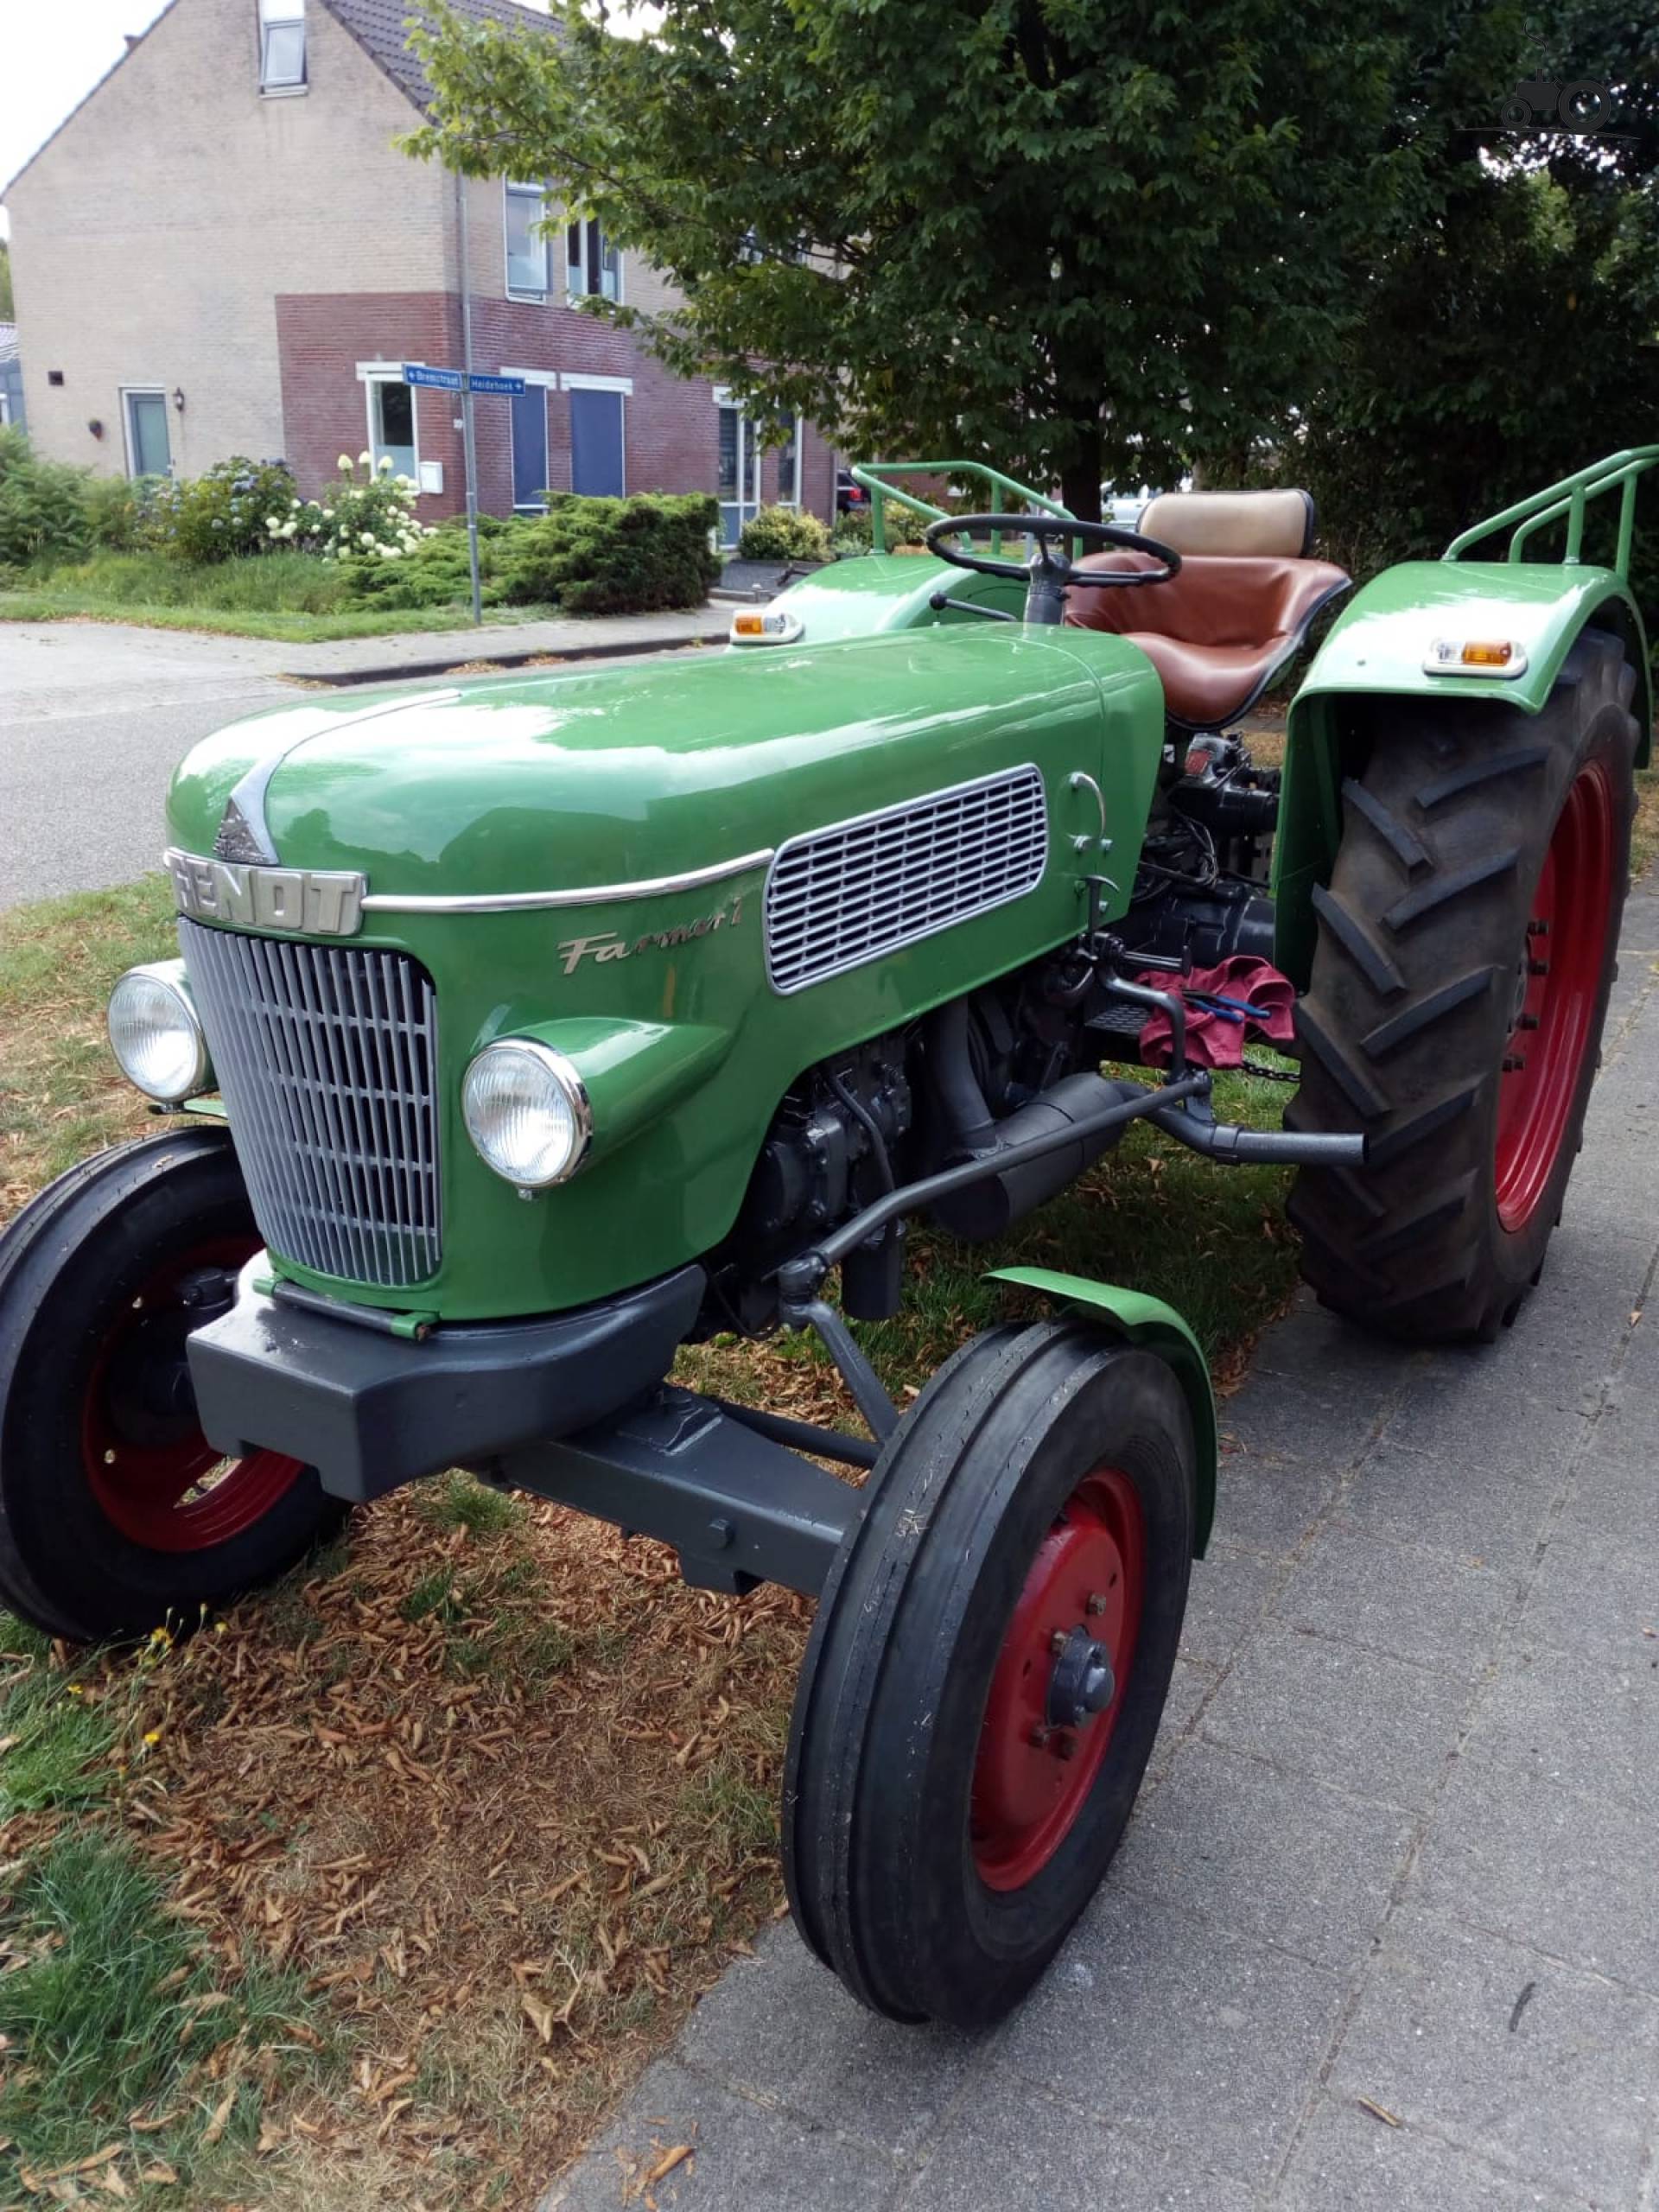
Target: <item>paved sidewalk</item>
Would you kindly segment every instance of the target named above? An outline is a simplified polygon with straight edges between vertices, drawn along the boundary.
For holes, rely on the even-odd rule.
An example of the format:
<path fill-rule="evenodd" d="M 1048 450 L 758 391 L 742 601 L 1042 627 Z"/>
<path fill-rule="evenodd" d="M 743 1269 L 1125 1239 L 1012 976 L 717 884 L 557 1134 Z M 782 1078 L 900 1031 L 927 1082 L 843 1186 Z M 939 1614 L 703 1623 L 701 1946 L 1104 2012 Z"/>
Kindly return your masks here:
<path fill-rule="evenodd" d="M 1269 1335 L 1245 1388 L 1228 1403 L 1217 1536 L 1196 1575 L 1188 1630 L 1152 1777 L 1110 1878 L 1048 1978 L 1011 2022 L 979 2043 L 868 2020 L 781 1925 L 702 2002 L 672 2053 L 648 2072 L 613 2127 L 543 2202 L 582 2212 L 617 2205 L 664 2147 L 693 2141 L 697 2154 L 651 2190 L 662 2212 L 1140 2212 L 1177 2205 L 1201 2212 L 1517 2212 L 1659 2209 L 1659 1308 L 1642 1320 L 1659 1242 L 1659 893 L 1633 899 L 1590 1130 L 1541 1289 L 1501 1344 L 1477 1352 L 1402 1354 L 1373 1344 L 1306 1304 Z"/>
<path fill-rule="evenodd" d="M 728 642 L 733 610 L 729 607 L 707 606 L 698 609 L 619 616 L 565 617 L 454 631 L 391 635 L 331 643 L 268 648 L 279 658 L 280 672 L 294 679 L 334 683 L 359 683 L 438 674 L 457 666 L 489 663 L 505 669 L 548 656 L 575 659 L 606 658 Z"/>

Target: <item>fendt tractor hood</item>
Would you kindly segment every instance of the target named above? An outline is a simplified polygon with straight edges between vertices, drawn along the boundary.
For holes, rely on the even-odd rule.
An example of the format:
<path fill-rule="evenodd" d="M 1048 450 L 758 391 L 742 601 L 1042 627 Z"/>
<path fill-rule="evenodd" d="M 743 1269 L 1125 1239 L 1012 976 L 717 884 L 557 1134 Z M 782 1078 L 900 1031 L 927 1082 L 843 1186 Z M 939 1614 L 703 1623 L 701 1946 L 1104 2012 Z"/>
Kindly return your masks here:
<path fill-rule="evenodd" d="M 295 707 L 236 724 L 194 748 L 175 775 L 168 806 L 172 843 L 187 852 L 315 870 L 361 870 L 372 895 L 473 896 L 607 887 L 725 861 L 793 834 L 1030 757 L 1021 744 L 1040 730 L 1047 759 L 1070 724 L 1080 766 L 1099 756 L 1102 692 L 1138 679 L 1069 632 L 1065 644 L 1004 632 L 966 639 L 959 631 L 886 637 L 763 658 L 671 656 L 652 664 Z"/>

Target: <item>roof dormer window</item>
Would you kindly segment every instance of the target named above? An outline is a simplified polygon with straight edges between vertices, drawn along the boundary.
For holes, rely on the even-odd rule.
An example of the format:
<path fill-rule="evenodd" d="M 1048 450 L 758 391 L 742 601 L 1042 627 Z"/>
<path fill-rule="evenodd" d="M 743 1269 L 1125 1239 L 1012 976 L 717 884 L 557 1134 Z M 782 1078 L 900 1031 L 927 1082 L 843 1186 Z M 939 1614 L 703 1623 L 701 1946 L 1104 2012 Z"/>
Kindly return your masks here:
<path fill-rule="evenodd" d="M 265 93 L 289 93 L 303 92 L 307 86 L 304 19 L 293 5 L 293 0 L 285 0 L 286 12 L 264 17 L 261 23 L 261 91 Z"/>

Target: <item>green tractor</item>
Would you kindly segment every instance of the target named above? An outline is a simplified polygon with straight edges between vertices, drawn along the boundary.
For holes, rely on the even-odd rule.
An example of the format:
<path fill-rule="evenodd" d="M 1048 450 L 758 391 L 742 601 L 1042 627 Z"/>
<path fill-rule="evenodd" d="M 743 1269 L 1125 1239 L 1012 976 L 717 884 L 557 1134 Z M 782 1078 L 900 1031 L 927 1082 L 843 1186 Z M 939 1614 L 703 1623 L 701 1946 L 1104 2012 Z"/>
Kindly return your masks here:
<path fill-rule="evenodd" d="M 1255 766 L 1234 726 L 1347 579 L 1312 557 L 1301 494 L 1173 495 L 1130 530 L 1081 523 L 998 476 L 983 516 L 950 517 L 871 469 L 878 546 L 889 499 L 924 513 L 929 551 L 845 562 L 740 619 L 730 655 L 295 706 L 235 725 L 188 754 L 168 798 L 181 957 L 130 971 L 109 1006 L 115 1056 L 168 1123 L 70 1170 L 0 1239 L 0 1596 L 49 1633 L 87 1640 L 194 1618 L 289 1566 L 344 1506 L 455 1465 L 667 1541 L 694 1583 L 739 1593 L 769 1578 L 819 1599 L 791 1724 L 781 1825 L 788 1893 L 804 1939 L 870 2008 L 976 2026 L 1005 2012 L 1049 1961 L 1112 1858 L 1152 1748 L 1216 1491 L 1216 1421 L 1204 1357 L 1179 1315 L 1135 1288 L 1018 1268 L 1003 1274 L 1050 1298 L 1053 1318 L 974 1338 L 901 1413 L 849 1325 L 896 1311 L 910 1220 L 994 1241 L 1145 1121 L 1214 1160 L 1293 1162 L 1308 1279 L 1344 1314 L 1408 1342 L 1491 1337 L 1536 1281 L 1576 1148 L 1606 1006 L 1651 706 L 1643 626 L 1627 583 L 1636 482 L 1659 448 L 1589 468 L 1360 592 L 1337 622 L 1293 706 L 1283 773 Z M 1217 1121 L 1193 979 L 1243 957 L 1294 986 L 1300 1083 L 1281 1132 Z M 682 1344 L 781 1327 L 815 1331 L 845 1378 L 868 1437 L 710 1399 L 667 1379 Z M 1619 490 L 1612 564 L 1580 561 L 1587 505 Z M 1554 523 L 1564 561 L 1520 557 Z M 1464 557 L 1510 528 L 1508 560 Z"/>

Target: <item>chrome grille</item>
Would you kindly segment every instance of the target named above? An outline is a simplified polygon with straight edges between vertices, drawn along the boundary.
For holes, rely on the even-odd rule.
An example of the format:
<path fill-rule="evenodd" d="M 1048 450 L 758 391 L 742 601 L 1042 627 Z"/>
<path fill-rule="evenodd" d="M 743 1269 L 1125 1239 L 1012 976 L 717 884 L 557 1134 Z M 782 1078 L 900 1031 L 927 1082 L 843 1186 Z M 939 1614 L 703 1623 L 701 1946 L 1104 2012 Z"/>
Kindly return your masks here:
<path fill-rule="evenodd" d="M 777 851 L 764 893 L 766 950 L 770 982 L 779 993 L 793 992 L 1024 895 L 1042 880 L 1047 853 L 1046 795 L 1040 772 L 1028 765 L 791 839 Z"/>
<path fill-rule="evenodd" d="M 396 1288 L 420 1282 L 435 1273 L 442 1251 L 436 1128 L 436 1025 L 435 989 L 424 970 L 405 955 L 262 938 L 181 921 L 181 944 L 261 1236 L 276 1254 L 324 1274 Z"/>

